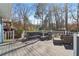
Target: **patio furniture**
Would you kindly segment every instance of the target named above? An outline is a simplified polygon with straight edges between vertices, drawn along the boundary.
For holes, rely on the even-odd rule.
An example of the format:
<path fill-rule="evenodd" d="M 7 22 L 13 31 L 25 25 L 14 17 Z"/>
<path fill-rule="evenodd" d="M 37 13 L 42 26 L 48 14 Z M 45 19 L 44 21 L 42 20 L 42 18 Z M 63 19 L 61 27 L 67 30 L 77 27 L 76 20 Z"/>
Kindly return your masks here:
<path fill-rule="evenodd" d="M 43 34 L 39 32 L 23 32 L 22 36 L 20 40 L 23 42 L 34 39 L 38 38 L 39 39 L 41 38 L 39 37 Z"/>
<path fill-rule="evenodd" d="M 43 35 L 39 32 L 27 32 L 27 38 L 28 40 L 36 38 L 40 38 L 41 35 Z"/>
<path fill-rule="evenodd" d="M 42 40 L 48 40 L 52 39 L 52 33 L 50 32 L 46 32 L 48 33 L 42 33 L 42 37 L 41 35 L 40 40 L 44 41 Z"/>
<path fill-rule="evenodd" d="M 33 40 L 37 39 L 44 40 L 50 40 L 52 37 L 52 33 L 50 32 L 45 33 L 39 32 L 23 32 L 21 39 L 22 42 L 29 41 L 27 40 L 32 40 L 33 38 Z M 43 36 L 43 34 L 44 34 L 44 35 Z"/>
<path fill-rule="evenodd" d="M 73 35 L 61 35 L 61 40 L 62 40 L 64 44 L 73 44 Z"/>

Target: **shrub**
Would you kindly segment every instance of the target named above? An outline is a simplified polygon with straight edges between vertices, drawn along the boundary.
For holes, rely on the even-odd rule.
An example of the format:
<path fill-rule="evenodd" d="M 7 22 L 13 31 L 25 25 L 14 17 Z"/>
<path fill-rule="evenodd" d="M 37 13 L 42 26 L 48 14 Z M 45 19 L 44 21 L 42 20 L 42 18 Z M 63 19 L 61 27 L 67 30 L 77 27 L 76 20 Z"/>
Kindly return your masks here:
<path fill-rule="evenodd" d="M 23 28 L 18 28 L 20 29 L 15 30 L 15 38 L 21 38 L 21 35 L 24 30 Z"/>

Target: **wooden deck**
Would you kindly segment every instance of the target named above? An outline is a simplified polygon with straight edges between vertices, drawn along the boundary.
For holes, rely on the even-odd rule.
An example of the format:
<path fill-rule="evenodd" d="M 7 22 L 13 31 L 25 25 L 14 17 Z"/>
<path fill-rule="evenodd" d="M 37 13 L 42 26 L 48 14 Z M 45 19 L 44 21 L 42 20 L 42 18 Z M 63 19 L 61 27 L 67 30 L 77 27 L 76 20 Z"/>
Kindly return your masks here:
<path fill-rule="evenodd" d="M 19 42 L 12 44 L 8 45 L 0 46 L 0 55 L 3 56 L 72 56 L 73 54 L 73 50 L 71 49 L 67 49 L 63 46 L 65 45 L 55 45 L 53 44 L 53 40 L 45 41 L 39 41 L 37 38 L 36 40 L 32 40 L 24 43 L 20 42 Z"/>

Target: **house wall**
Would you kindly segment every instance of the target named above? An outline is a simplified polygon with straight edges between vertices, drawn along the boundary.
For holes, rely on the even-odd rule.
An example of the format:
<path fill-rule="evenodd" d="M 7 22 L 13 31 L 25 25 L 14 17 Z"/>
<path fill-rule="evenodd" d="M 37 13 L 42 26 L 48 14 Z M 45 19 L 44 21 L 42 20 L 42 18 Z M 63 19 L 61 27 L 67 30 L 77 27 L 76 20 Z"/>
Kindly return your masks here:
<path fill-rule="evenodd" d="M 0 5 L 0 43 L 2 43 L 4 38 L 4 34 L 3 30 L 4 32 L 3 27 L 2 18 L 6 18 L 5 17 L 9 19 L 10 19 L 11 15 L 12 5 L 11 3 L 3 3 L 1 4 Z"/>
<path fill-rule="evenodd" d="M 3 27 L 2 22 L 2 18 L 0 16 L 0 43 L 4 42 L 3 41 Z"/>
<path fill-rule="evenodd" d="M 11 3 L 1 3 L 0 6 L 0 15 L 1 17 L 5 17 L 10 18 L 11 15 L 12 5 Z"/>

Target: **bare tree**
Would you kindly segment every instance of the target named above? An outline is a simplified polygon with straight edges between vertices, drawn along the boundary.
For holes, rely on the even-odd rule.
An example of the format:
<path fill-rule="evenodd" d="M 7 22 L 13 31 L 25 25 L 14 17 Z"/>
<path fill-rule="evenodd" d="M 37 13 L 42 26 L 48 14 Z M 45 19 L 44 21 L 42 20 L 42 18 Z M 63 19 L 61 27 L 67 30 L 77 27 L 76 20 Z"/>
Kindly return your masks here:
<path fill-rule="evenodd" d="M 43 23 L 45 17 L 46 11 L 46 4 L 45 4 L 40 3 L 36 4 L 36 7 L 35 18 L 43 20 L 42 21 L 42 28 L 44 28 L 43 25 L 44 21 Z"/>
<path fill-rule="evenodd" d="M 46 28 L 47 26 L 50 31 L 52 28 L 51 23 L 53 22 L 52 19 L 52 10 L 51 6 L 48 6 L 48 11 L 46 12 L 48 12 L 45 17 L 45 21 L 44 19 L 45 22 L 44 22 L 46 26 Z"/>
<path fill-rule="evenodd" d="M 52 10 L 50 6 L 49 9 L 48 14 L 48 18 L 49 22 L 48 20 L 49 24 L 49 29 L 51 29 L 52 17 Z"/>
<path fill-rule="evenodd" d="M 24 31 L 26 29 L 25 26 L 26 23 L 29 23 L 29 21 L 30 9 L 29 7 L 24 7 L 27 5 L 25 4 L 16 4 L 15 8 L 14 11 L 15 9 L 14 13 L 18 15 L 19 22 L 20 20 L 21 22 L 23 18 L 24 27 Z"/>
<path fill-rule="evenodd" d="M 79 4 L 78 2 L 77 6 L 77 11 L 75 11 L 76 9 L 74 10 L 70 10 L 71 15 L 74 20 L 76 20 L 77 26 L 77 33 L 79 30 L 79 23 L 78 25 L 79 21 Z M 74 12 L 78 13 L 76 14 L 78 15 L 75 14 L 74 16 Z M 76 16 L 77 16 L 77 17 L 76 18 Z"/>
<path fill-rule="evenodd" d="M 50 6 L 48 6 L 48 12 L 47 10 L 48 13 L 46 15 L 45 19 L 46 19 L 49 26 L 50 31 L 52 28 L 53 30 L 54 24 L 53 23 L 54 19 L 53 21 L 54 18 L 51 17 L 55 17 L 56 26 L 56 30 L 57 30 L 61 27 L 61 23 L 63 19 L 62 18 L 63 12 L 62 12 L 60 7 L 61 5 L 59 7 L 59 4 L 50 4 Z"/>
<path fill-rule="evenodd" d="M 59 20 L 59 16 L 60 6 L 59 8 L 58 4 L 53 4 L 53 14 L 55 18 L 56 24 L 56 30 L 58 30 L 59 26 L 60 18 Z"/>
<path fill-rule="evenodd" d="M 60 19 L 59 17 L 60 21 L 59 27 L 62 29 L 60 30 L 64 30 L 64 27 L 65 23 L 64 25 L 65 22 L 63 17 L 64 13 L 63 7 L 61 10 L 60 8 Z"/>

